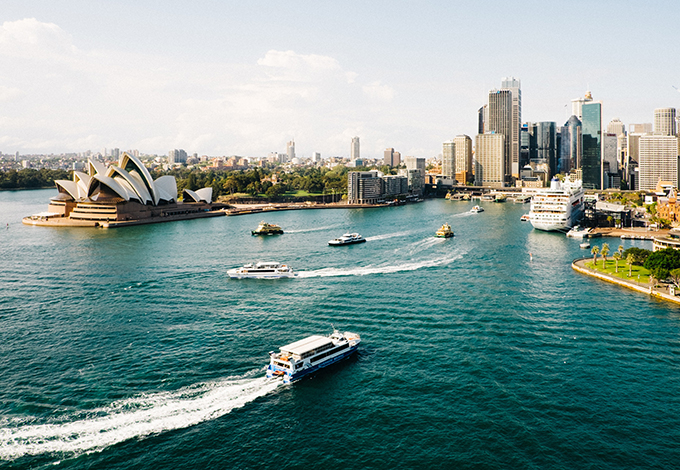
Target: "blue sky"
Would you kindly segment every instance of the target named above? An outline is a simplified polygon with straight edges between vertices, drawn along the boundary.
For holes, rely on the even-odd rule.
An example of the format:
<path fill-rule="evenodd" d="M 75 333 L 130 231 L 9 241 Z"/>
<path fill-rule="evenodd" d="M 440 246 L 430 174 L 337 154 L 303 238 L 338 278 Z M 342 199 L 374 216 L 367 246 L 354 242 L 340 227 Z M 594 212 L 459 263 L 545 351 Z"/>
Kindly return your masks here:
<path fill-rule="evenodd" d="M 298 154 L 308 156 L 317 151 L 324 156 L 348 156 L 352 136 L 360 135 L 362 156 L 379 157 L 385 147 L 393 147 L 404 154 L 429 158 L 441 153 L 441 143 L 463 133 L 473 136 L 476 132 L 476 110 L 487 101 L 488 90 L 500 86 L 501 77 L 512 76 L 522 79 L 523 121 L 555 121 L 561 124 L 569 117 L 570 101 L 591 89 L 594 99 L 603 101 L 604 124 L 616 116 L 626 123 L 651 122 L 655 107 L 680 107 L 680 94 L 672 86 L 680 86 L 680 9 L 676 1 L 512 2 L 483 1 L 247 1 L 58 1 L 3 0 L 0 18 L 0 151 L 30 153 L 81 151 L 115 147 L 165 155 L 171 147 L 209 155 L 265 156 L 272 151 L 284 152 L 287 140 L 295 139 Z"/>

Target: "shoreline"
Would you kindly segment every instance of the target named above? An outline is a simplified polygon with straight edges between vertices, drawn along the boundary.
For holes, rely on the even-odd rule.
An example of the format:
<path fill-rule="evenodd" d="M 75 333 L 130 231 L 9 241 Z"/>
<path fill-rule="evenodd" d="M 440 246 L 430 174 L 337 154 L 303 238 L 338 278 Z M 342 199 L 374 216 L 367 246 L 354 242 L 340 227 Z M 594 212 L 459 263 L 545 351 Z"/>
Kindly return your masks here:
<path fill-rule="evenodd" d="M 668 289 L 655 289 L 650 283 L 640 284 L 634 281 L 629 281 L 597 271 L 585 266 L 585 262 L 592 260 L 592 258 L 580 258 L 572 261 L 572 268 L 579 273 L 589 276 L 633 290 L 642 293 L 649 295 L 656 298 L 680 304 L 680 297 L 668 293 Z"/>

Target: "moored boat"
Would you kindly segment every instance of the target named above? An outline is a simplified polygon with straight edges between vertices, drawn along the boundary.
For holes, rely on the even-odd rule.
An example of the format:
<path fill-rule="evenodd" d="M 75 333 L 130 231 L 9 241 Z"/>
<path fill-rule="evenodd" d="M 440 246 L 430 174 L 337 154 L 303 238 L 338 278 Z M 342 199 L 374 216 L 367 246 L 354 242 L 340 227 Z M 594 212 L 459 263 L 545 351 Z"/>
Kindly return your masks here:
<path fill-rule="evenodd" d="M 297 275 L 290 266 L 276 262 L 259 262 L 254 265 L 252 264 L 247 264 L 242 267 L 229 270 L 227 272 L 230 278 L 239 279 L 251 278 L 260 279 L 292 278 Z"/>
<path fill-rule="evenodd" d="M 579 244 L 580 248 L 585 249 L 587 249 L 591 247 L 591 246 L 590 242 L 586 241 L 583 242 Z"/>
<path fill-rule="evenodd" d="M 520 217 L 520 221 L 524 222 L 526 221 L 530 221 L 530 217 L 529 214 L 524 214 Z"/>
<path fill-rule="evenodd" d="M 310 374 L 348 357 L 356 351 L 361 341 L 359 334 L 348 332 L 341 333 L 334 329 L 333 333 L 327 336 L 313 335 L 280 348 L 280 353 L 270 352 L 270 363 L 267 368 L 266 377 L 271 378 L 282 377 L 285 384 L 294 382 Z"/>
<path fill-rule="evenodd" d="M 275 224 L 269 224 L 263 221 L 262 221 L 255 230 L 251 231 L 252 235 L 267 235 L 282 234 L 284 233 L 281 227 Z"/>
<path fill-rule="evenodd" d="M 556 231 L 567 230 L 578 223 L 583 215 L 584 201 L 584 193 L 581 180 L 572 179 L 568 174 L 561 183 L 557 178 L 552 178 L 550 187 L 537 191 L 532 198 L 530 213 L 530 221 L 535 229 L 547 231 Z"/>
<path fill-rule="evenodd" d="M 329 241 L 328 244 L 331 246 L 338 246 L 345 245 L 362 243 L 366 242 L 366 239 L 358 233 L 346 233 L 338 238 Z"/>
<path fill-rule="evenodd" d="M 454 233 L 451 227 L 448 223 L 444 223 L 440 229 L 436 232 L 435 236 L 438 238 L 449 238 L 454 236 Z"/>

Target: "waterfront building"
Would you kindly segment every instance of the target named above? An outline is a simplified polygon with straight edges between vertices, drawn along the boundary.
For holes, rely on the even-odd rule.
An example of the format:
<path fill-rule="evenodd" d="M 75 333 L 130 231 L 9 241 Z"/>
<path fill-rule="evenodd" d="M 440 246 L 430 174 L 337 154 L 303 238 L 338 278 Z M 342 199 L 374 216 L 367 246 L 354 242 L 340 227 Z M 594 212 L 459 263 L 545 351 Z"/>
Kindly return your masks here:
<path fill-rule="evenodd" d="M 513 126 L 512 122 L 513 112 L 513 98 L 511 90 L 491 90 L 489 93 L 489 114 L 488 129 L 487 133 L 501 134 L 505 136 L 503 151 L 503 160 L 504 158 L 503 168 L 505 172 L 504 181 L 509 181 L 511 168 L 511 150 L 510 145 L 512 141 L 512 132 Z"/>
<path fill-rule="evenodd" d="M 602 170 L 602 103 L 598 101 L 593 101 L 592 96 L 588 93 L 586 98 L 590 98 L 581 104 L 582 140 L 582 160 L 581 165 L 583 185 L 584 189 L 601 189 L 603 185 L 602 180 L 603 175 Z"/>
<path fill-rule="evenodd" d="M 506 165 L 505 152 L 505 143 L 506 137 L 502 134 L 480 134 L 476 136 L 476 144 L 475 185 L 479 186 L 500 187 L 505 186 Z"/>
<path fill-rule="evenodd" d="M 507 77 L 502 79 L 501 90 L 510 90 L 512 99 L 511 112 L 511 118 L 510 133 L 508 137 L 509 153 L 509 160 L 511 167 L 509 171 L 513 177 L 518 178 L 520 170 L 520 159 L 522 112 L 521 81 L 513 77 Z"/>
<path fill-rule="evenodd" d="M 404 160 L 406 167 L 408 179 L 408 183 L 412 191 L 417 193 L 421 193 L 424 186 L 424 180 L 426 172 L 426 159 L 417 157 L 407 156 Z"/>
<path fill-rule="evenodd" d="M 286 154 L 287 160 L 285 160 L 289 162 L 292 161 L 295 157 L 295 142 L 290 140 L 287 144 L 287 150 Z"/>
<path fill-rule="evenodd" d="M 654 133 L 657 134 L 667 136 L 677 136 L 676 123 L 676 108 L 658 108 L 654 110 Z"/>
<path fill-rule="evenodd" d="M 381 177 L 382 175 L 379 171 L 375 170 L 369 171 L 353 171 L 348 173 L 348 202 L 351 204 L 375 204 L 382 198 L 384 181 Z"/>
<path fill-rule="evenodd" d="M 442 158 L 442 176 L 446 178 L 455 178 L 456 169 L 456 165 L 455 144 L 453 140 L 450 140 L 443 143 Z"/>
<path fill-rule="evenodd" d="M 360 140 L 358 136 L 356 136 L 352 138 L 351 151 L 350 159 L 352 160 L 356 160 L 360 159 Z"/>
<path fill-rule="evenodd" d="M 678 138 L 674 136 L 658 135 L 644 135 L 639 138 L 639 176 L 640 180 L 639 187 L 640 190 L 653 190 L 656 186 L 659 180 L 667 181 L 677 188 L 679 180 L 678 173 Z"/>
<path fill-rule="evenodd" d="M 409 180 L 407 176 L 395 175 L 385 175 L 382 177 L 383 181 L 383 191 L 382 196 L 387 197 L 393 197 L 408 194 L 409 190 Z"/>
<path fill-rule="evenodd" d="M 454 166 L 455 172 L 454 176 L 459 184 L 465 184 L 472 178 L 473 172 L 473 160 L 472 139 L 467 135 L 463 134 L 457 136 L 453 139 L 455 152 L 455 164 Z"/>
<path fill-rule="evenodd" d="M 384 164 L 390 166 L 399 166 L 401 162 L 401 156 L 400 152 L 395 151 L 394 148 L 387 148 L 384 152 Z"/>

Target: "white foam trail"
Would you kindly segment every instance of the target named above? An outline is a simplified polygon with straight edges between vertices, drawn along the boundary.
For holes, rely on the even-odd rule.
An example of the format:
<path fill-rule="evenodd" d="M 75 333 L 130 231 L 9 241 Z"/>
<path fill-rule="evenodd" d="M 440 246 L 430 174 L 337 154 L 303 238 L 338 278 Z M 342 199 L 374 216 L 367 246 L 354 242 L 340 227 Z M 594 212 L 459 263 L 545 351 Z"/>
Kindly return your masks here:
<path fill-rule="evenodd" d="M 0 460 L 13 460 L 22 456 L 58 452 L 79 454 L 99 451 L 113 444 L 170 430 L 184 428 L 222 416 L 276 389 L 282 381 L 261 378 L 229 379 L 218 382 L 201 384 L 175 391 L 146 395 L 117 402 L 107 407 L 86 412 L 93 417 L 80 418 L 81 414 L 69 421 L 46 424 L 24 424 L 27 420 L 20 420 L 18 426 L 13 426 L 17 421 L 4 422 L 0 432 Z"/>
<path fill-rule="evenodd" d="M 375 274 L 383 274 L 394 273 L 404 271 L 412 271 L 423 268 L 446 265 L 462 257 L 462 254 L 454 254 L 446 257 L 424 260 L 414 261 L 396 265 L 391 265 L 375 266 L 371 265 L 360 267 L 346 269 L 334 268 L 328 268 L 312 271 L 304 271 L 298 272 L 298 277 L 302 278 L 323 277 L 352 276 L 361 276 Z"/>
<path fill-rule="evenodd" d="M 302 233 L 320 231 L 338 228 L 340 226 L 338 225 L 333 225 L 331 226 L 320 227 L 314 228 L 305 229 L 293 230 L 286 230 L 283 232 L 288 233 Z"/>
<path fill-rule="evenodd" d="M 366 238 L 367 241 L 371 241 L 382 240 L 396 237 L 405 236 L 410 234 L 414 232 L 411 231 L 406 231 L 402 232 L 390 233 L 386 234 L 367 237 Z"/>
<path fill-rule="evenodd" d="M 433 236 L 395 249 L 394 252 L 397 253 L 405 250 L 405 255 L 412 255 L 418 252 L 423 251 L 435 245 L 448 242 L 448 240 L 443 238 L 438 238 Z"/>

